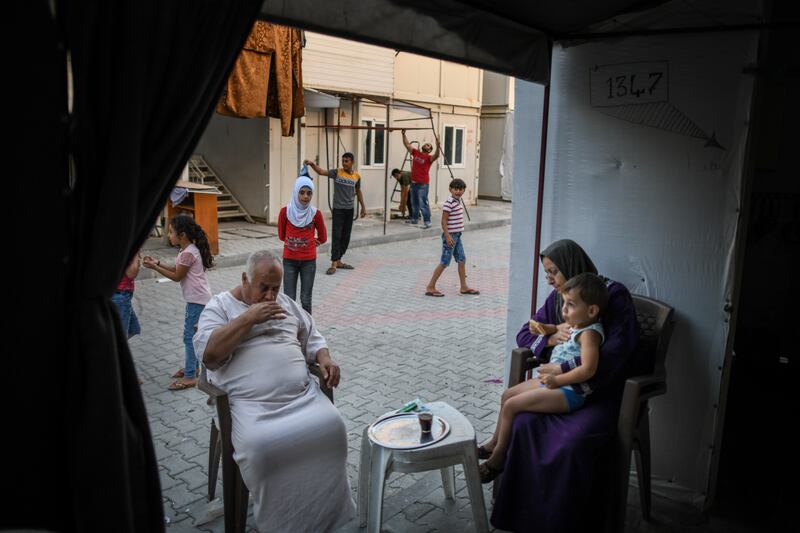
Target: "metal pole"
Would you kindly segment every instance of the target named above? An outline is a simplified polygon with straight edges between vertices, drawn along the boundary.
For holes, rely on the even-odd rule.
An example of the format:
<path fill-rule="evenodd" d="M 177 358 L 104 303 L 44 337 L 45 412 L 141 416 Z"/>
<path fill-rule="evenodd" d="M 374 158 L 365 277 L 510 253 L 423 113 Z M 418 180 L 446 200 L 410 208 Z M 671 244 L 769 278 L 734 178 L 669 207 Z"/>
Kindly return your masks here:
<path fill-rule="evenodd" d="M 414 117 L 410 118 L 400 119 L 395 119 L 395 122 L 413 121 L 418 120 L 426 120 L 430 117 Z M 406 129 L 428 129 L 426 128 L 403 128 Z"/>
<path fill-rule="evenodd" d="M 540 159 L 537 196 L 537 205 L 535 229 L 533 281 L 532 288 L 531 316 L 535 315 L 536 309 L 539 273 L 538 263 L 539 261 L 542 217 L 543 195 L 544 183 L 549 112 L 550 85 L 545 85 L 544 89 L 543 108 L 542 127 L 540 151 Z"/>
<path fill-rule="evenodd" d="M 336 126 L 312 125 L 303 124 L 302 127 L 311 128 L 339 129 L 350 130 L 381 130 L 392 131 L 400 128 L 391 128 L 384 126 L 359 126 L 361 125 L 355 126 L 350 125 Z M 401 128 L 408 130 L 426 130 L 430 128 L 425 127 L 415 127 L 413 128 Z"/>
<path fill-rule="evenodd" d="M 438 146 L 440 155 L 443 159 L 451 177 L 451 181 L 455 178 L 451 168 L 442 148 L 437 134 L 434 125 L 433 121 L 432 116 L 430 117 L 431 127 Z M 470 216 L 466 205 L 462 198 L 460 202 L 463 207 L 468 220 L 471 221 L 471 217 Z"/>
<path fill-rule="evenodd" d="M 384 143 L 386 147 L 384 161 L 385 174 L 384 187 L 384 203 L 385 207 L 383 225 L 383 234 L 385 237 L 386 233 L 387 223 L 390 217 L 388 189 L 389 171 L 389 162 L 390 148 L 389 135 L 388 133 L 384 135 Z M 390 96 L 389 103 L 386 107 L 386 125 L 389 126 L 391 119 L 391 104 L 392 100 Z"/>

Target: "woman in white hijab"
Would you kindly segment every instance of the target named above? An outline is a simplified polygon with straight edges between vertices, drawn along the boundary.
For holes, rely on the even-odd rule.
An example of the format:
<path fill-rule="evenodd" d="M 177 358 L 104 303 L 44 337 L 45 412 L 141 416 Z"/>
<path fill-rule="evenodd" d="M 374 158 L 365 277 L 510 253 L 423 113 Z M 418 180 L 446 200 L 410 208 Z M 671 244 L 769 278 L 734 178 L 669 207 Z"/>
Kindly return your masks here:
<path fill-rule="evenodd" d="M 323 216 L 321 212 L 311 204 L 314 188 L 313 180 L 306 176 L 300 176 L 296 180 L 292 197 L 287 206 L 281 209 L 278 221 L 278 236 L 284 242 L 283 261 L 284 278 L 283 285 L 284 294 L 296 300 L 297 282 L 299 277 L 301 287 L 300 299 L 302 307 L 311 315 L 312 309 L 312 294 L 316 268 L 316 247 L 327 241 L 327 234 Z"/>

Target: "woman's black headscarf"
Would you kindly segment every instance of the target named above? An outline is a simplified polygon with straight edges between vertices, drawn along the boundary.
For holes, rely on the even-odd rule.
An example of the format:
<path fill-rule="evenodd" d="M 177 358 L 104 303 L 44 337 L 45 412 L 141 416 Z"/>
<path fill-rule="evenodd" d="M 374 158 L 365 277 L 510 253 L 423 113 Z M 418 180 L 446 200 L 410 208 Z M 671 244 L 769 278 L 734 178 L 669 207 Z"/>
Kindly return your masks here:
<path fill-rule="evenodd" d="M 574 241 L 567 239 L 563 239 L 554 242 L 548 247 L 540 253 L 540 259 L 547 258 L 554 263 L 567 280 L 579 274 L 589 272 L 594 274 L 598 274 L 597 269 L 591 259 L 581 247 Z M 556 293 L 556 312 L 559 322 L 563 322 L 562 310 L 563 300 L 560 293 Z"/>

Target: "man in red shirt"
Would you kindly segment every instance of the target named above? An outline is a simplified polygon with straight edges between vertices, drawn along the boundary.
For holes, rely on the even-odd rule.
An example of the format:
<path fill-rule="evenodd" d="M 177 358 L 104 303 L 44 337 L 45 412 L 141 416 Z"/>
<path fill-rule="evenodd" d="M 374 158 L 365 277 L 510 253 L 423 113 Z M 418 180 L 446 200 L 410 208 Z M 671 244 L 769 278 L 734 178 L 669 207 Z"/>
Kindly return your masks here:
<path fill-rule="evenodd" d="M 430 143 L 424 143 L 419 151 L 413 147 L 406 137 L 406 131 L 402 129 L 402 138 L 405 146 L 412 156 L 411 175 L 411 196 L 413 197 L 411 219 L 405 222 L 417 225 L 420 213 L 422 214 L 425 229 L 431 228 L 431 214 L 428 199 L 429 185 L 430 181 L 429 172 L 432 163 L 439 157 L 440 147 L 438 138 L 436 138 L 436 151 L 432 155 L 433 148 Z"/>

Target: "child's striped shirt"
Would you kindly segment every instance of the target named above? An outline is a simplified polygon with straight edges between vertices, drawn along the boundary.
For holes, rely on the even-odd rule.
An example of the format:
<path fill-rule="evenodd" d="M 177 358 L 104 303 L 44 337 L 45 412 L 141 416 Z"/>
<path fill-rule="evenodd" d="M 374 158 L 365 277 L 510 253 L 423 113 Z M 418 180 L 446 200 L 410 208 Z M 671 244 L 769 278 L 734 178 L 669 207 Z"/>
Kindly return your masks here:
<path fill-rule="evenodd" d="M 464 232 L 464 211 L 463 206 L 460 201 L 452 196 L 451 196 L 443 203 L 442 211 L 449 214 L 447 228 L 449 233 Z"/>

